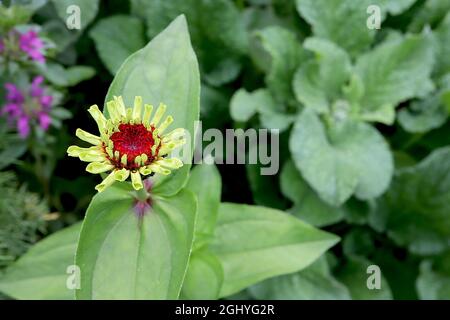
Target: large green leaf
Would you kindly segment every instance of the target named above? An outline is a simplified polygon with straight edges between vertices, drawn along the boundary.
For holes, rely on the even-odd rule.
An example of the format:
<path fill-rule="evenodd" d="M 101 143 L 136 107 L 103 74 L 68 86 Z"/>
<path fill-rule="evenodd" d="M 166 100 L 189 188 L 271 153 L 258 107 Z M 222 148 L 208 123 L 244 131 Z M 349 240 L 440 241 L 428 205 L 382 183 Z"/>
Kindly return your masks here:
<path fill-rule="evenodd" d="M 206 250 L 201 250 L 193 253 L 189 262 L 189 266 L 182 289 L 181 296 L 182 299 L 196 300 L 203 299 L 218 299 L 223 282 L 223 270 L 220 262 L 215 255 Z"/>
<path fill-rule="evenodd" d="M 181 16 L 174 21 L 161 33 L 142 49 L 130 56 L 124 63 L 118 71 L 108 91 L 106 101 L 111 100 L 114 95 L 122 95 L 126 105 L 132 105 L 135 96 L 142 96 L 144 102 L 157 106 L 161 103 L 168 105 L 167 114 L 173 115 L 174 120 L 170 128 L 185 128 L 193 139 L 190 139 L 191 147 L 190 154 L 184 157 L 192 159 L 194 131 L 194 123 L 199 117 L 200 83 L 197 60 L 191 45 L 185 17 Z M 182 168 L 175 171 L 166 179 L 157 175 L 152 192 L 167 195 L 172 195 L 176 193 L 184 186 L 187 181 L 190 164 L 185 164 Z"/>
<path fill-rule="evenodd" d="M 57 12 L 58 16 L 65 22 L 69 18 L 69 14 L 67 12 L 68 7 L 74 5 L 79 8 L 81 27 L 82 29 L 86 28 L 89 23 L 94 19 L 97 14 L 99 7 L 100 0 L 52 0 Z"/>
<path fill-rule="evenodd" d="M 186 15 L 188 21 L 193 44 L 198 55 L 202 71 L 203 79 L 213 86 L 218 86 L 231 81 L 237 77 L 241 69 L 240 56 L 247 51 L 247 35 L 241 14 L 233 2 L 226 0 L 154 0 L 150 1 L 144 0 L 131 0 L 131 12 L 141 17 L 146 21 L 148 37 L 152 37 L 159 33 L 172 19 L 181 14 Z"/>
<path fill-rule="evenodd" d="M 289 215 L 277 210 L 264 207 L 226 203 L 222 203 L 219 209 L 219 218 L 214 240 L 211 245 L 211 251 L 218 256 L 224 270 L 224 281 L 220 296 L 228 296 L 262 280 L 275 276 L 300 270 L 308 266 L 338 241 L 338 237 L 314 228 Z"/>
<path fill-rule="evenodd" d="M 445 124 L 449 114 L 441 102 L 441 96 L 438 94 L 433 94 L 422 100 L 415 101 L 410 104 L 409 108 L 401 110 L 398 114 L 398 120 L 403 129 L 408 132 L 416 133 L 420 133 L 435 129 Z"/>
<path fill-rule="evenodd" d="M 388 192 L 384 198 L 383 205 L 377 215 L 385 216 L 385 226 L 391 236 L 401 245 L 409 246 L 410 250 L 418 253 L 427 254 L 439 252 L 446 249 L 450 240 L 450 184 L 450 146 L 436 150 L 416 166 L 411 166 L 398 171 Z"/>
<path fill-rule="evenodd" d="M 366 22 L 368 18 L 367 9 L 374 2 L 370 0 L 296 0 L 297 9 L 300 14 L 308 23 L 312 25 L 314 35 L 320 37 L 333 41 L 349 52 L 354 55 L 366 48 L 371 44 L 376 30 L 371 30 L 367 27 Z"/>
<path fill-rule="evenodd" d="M 294 77 L 293 88 L 297 99 L 307 107 L 311 108 L 319 112 L 325 112 L 329 111 L 329 104 L 341 95 L 341 89 L 350 76 L 351 66 L 350 58 L 346 52 L 337 45 L 332 42 L 318 38 L 307 38 L 304 43 L 305 48 L 315 53 L 315 59 L 303 65 L 299 68 Z"/>
<path fill-rule="evenodd" d="M 221 198 L 221 176 L 215 165 L 200 164 L 194 167 L 192 171 L 186 188 L 192 192 L 197 196 L 198 205 L 197 210 L 197 218 L 195 228 L 195 239 L 194 246 L 196 249 L 201 247 L 210 241 L 213 236 L 216 224 L 218 210 Z"/>
<path fill-rule="evenodd" d="M 293 206 L 290 211 L 294 215 L 302 220 L 315 226 L 321 227 L 335 223 L 341 220 L 344 216 L 344 212 L 341 208 L 332 206 L 323 201 L 309 185 L 304 180 L 296 168 L 292 161 L 288 161 L 283 168 L 281 173 L 280 180 L 281 190 L 283 194 L 293 202 Z"/>
<path fill-rule="evenodd" d="M 374 113 L 378 110 L 387 106 L 393 108 L 400 103 L 409 99 L 422 96 L 433 88 L 433 84 L 429 77 L 431 73 L 433 64 L 433 51 L 429 37 L 422 35 L 415 35 L 388 41 L 378 46 L 373 50 L 358 58 L 355 68 L 356 72 L 362 80 L 365 88 L 364 94 L 361 99 L 362 108 L 361 112 L 369 121 L 368 114 Z M 393 119 L 388 117 L 380 122 L 392 123 Z M 381 121 L 378 118 L 373 120 Z M 416 62 L 421 60 L 421 64 Z"/>
<path fill-rule="evenodd" d="M 144 26 L 141 20 L 132 16 L 120 15 L 110 16 L 101 20 L 90 30 L 89 35 L 94 41 L 98 53 L 103 62 L 110 72 L 111 74 L 115 74 L 127 57 L 144 46 L 145 45 Z"/>
<path fill-rule="evenodd" d="M 94 197 L 88 209 L 81 232 L 76 255 L 76 264 L 81 268 L 81 289 L 76 292 L 77 299 L 177 299 L 184 279 L 193 242 L 196 202 L 192 193 L 185 190 L 181 191 L 175 196 L 167 198 L 152 196 L 152 206 L 140 219 L 133 209 L 134 201 L 130 185 L 122 184 L 111 187 Z"/>
<path fill-rule="evenodd" d="M 303 177 L 322 199 L 332 205 L 339 205 L 343 203 L 353 194 L 362 199 L 374 198 L 382 194 L 389 185 L 393 171 L 393 159 L 387 144 L 378 131 L 368 124 L 357 122 L 349 122 L 331 124 L 327 129 L 318 116 L 308 110 L 304 110 L 297 120 L 290 138 L 290 149 L 295 165 L 300 171 Z"/>
<path fill-rule="evenodd" d="M 39 242 L 34 246 L 16 262 L 8 268 L 0 278 L 0 291 L 15 299 L 30 299 L 34 300 L 51 299 L 73 299 L 75 294 L 73 290 L 68 289 L 66 284 L 70 275 L 67 273 L 68 267 L 74 265 L 74 259 L 81 223 L 79 223 L 55 233 Z"/>
<path fill-rule="evenodd" d="M 281 27 L 273 26 L 256 32 L 256 34 L 261 40 L 262 45 L 272 58 L 270 69 L 266 77 L 266 81 L 267 85 L 273 94 L 277 101 L 295 104 L 295 99 L 291 85 L 294 74 L 301 62 L 306 59 L 306 53 L 302 48 L 300 42 L 295 33 Z"/>
<path fill-rule="evenodd" d="M 250 291 L 256 299 L 295 300 L 346 300 L 350 299 L 350 294 L 346 287 L 332 276 L 329 269 L 326 257 L 323 256 L 311 265 L 300 272 L 272 278 L 262 282 L 250 288 Z"/>
<path fill-rule="evenodd" d="M 57 86 L 66 87 L 73 86 L 85 80 L 92 78 L 95 74 L 95 70 L 91 67 L 79 65 L 66 68 L 59 64 L 53 63 L 47 63 L 45 67 L 43 65 L 41 70 L 42 74 L 53 84 Z"/>
<path fill-rule="evenodd" d="M 269 129 L 277 129 L 281 131 L 285 131 L 293 121 L 294 116 L 287 114 L 283 104 L 276 101 L 267 89 L 259 89 L 252 92 L 248 92 L 242 88 L 234 93 L 230 103 L 230 114 L 234 121 L 245 122 L 249 120 L 258 112 L 260 122 L 263 127 Z"/>

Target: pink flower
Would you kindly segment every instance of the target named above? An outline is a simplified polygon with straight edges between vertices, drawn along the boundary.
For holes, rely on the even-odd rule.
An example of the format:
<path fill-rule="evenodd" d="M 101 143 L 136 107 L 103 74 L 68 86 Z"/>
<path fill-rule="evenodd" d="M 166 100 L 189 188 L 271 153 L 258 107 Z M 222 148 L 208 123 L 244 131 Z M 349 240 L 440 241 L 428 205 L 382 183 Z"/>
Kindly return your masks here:
<path fill-rule="evenodd" d="M 20 104 L 24 102 L 24 97 L 21 92 L 17 86 L 11 83 L 7 83 L 5 84 L 5 88 L 7 91 L 6 100 L 7 98 L 8 102 Z"/>
<path fill-rule="evenodd" d="M 27 33 L 20 34 L 19 41 L 19 45 L 20 49 L 24 52 L 33 60 L 43 63 L 45 60 L 41 50 L 44 46 L 43 41 L 39 38 L 37 33 L 30 29 Z"/>
<path fill-rule="evenodd" d="M 39 124 L 41 128 L 45 131 L 47 130 L 51 122 L 51 120 L 50 116 L 46 113 L 45 112 L 41 112 L 39 115 Z"/>
<path fill-rule="evenodd" d="M 27 116 L 24 115 L 20 117 L 17 122 L 17 129 L 19 133 L 22 138 L 26 138 L 29 134 L 30 130 L 29 124 L 29 120 Z"/>
<path fill-rule="evenodd" d="M 29 89 L 29 94 L 26 98 L 21 91 L 15 84 L 9 83 L 5 83 L 6 95 L 6 102 L 0 111 L 0 116 L 6 115 L 9 124 L 12 125 L 16 124 L 17 130 L 22 138 L 25 138 L 29 135 L 31 123 L 36 123 L 37 122 L 41 129 L 45 131 L 48 129 L 51 122 L 51 118 L 49 114 L 53 100 L 53 96 L 44 94 L 44 88 L 40 87 L 44 80 L 42 76 L 38 76 L 33 79 Z"/>
<path fill-rule="evenodd" d="M 30 89 L 30 93 L 32 97 L 38 97 L 42 95 L 43 93 L 43 88 L 40 87 L 44 79 L 42 76 L 36 76 L 32 81 Z"/>

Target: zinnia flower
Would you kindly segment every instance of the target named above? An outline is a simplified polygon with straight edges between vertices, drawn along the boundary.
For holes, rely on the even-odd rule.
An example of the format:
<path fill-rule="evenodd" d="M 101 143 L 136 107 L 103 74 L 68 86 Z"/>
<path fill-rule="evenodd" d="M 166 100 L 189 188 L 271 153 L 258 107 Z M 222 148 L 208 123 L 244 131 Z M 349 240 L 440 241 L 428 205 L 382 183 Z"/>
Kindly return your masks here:
<path fill-rule="evenodd" d="M 180 168 L 183 164 L 178 158 L 166 158 L 172 150 L 185 143 L 184 134 L 184 129 L 180 128 L 174 130 L 167 134 L 163 134 L 167 128 L 173 121 L 172 116 L 167 116 L 163 122 L 159 124 L 166 109 L 165 104 L 161 104 L 150 121 L 153 106 L 146 104 L 142 109 L 142 100 L 140 96 L 135 97 L 133 108 L 126 108 L 121 96 L 107 102 L 107 109 L 111 119 L 106 119 L 96 104 L 87 109 L 97 123 L 100 135 L 96 136 L 81 129 L 76 129 L 76 136 L 82 140 L 94 145 L 88 148 L 82 148 L 78 146 L 70 146 L 67 151 L 69 156 L 76 157 L 83 161 L 90 162 L 85 169 L 89 172 L 95 174 L 112 171 L 95 189 L 100 192 L 116 181 L 125 181 L 130 175 L 133 188 L 137 190 L 144 188 L 141 176 L 146 176 L 154 173 L 168 175 L 174 169 Z"/>

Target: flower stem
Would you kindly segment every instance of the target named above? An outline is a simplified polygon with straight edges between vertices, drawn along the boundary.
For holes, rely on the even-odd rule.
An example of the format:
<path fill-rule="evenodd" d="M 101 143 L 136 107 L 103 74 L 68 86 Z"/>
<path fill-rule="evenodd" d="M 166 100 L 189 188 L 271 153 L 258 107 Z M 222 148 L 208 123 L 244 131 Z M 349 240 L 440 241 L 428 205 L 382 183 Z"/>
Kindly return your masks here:
<path fill-rule="evenodd" d="M 146 189 L 144 188 L 141 189 L 136 191 L 136 198 L 140 201 L 144 202 L 147 201 L 150 196 L 150 195 Z"/>

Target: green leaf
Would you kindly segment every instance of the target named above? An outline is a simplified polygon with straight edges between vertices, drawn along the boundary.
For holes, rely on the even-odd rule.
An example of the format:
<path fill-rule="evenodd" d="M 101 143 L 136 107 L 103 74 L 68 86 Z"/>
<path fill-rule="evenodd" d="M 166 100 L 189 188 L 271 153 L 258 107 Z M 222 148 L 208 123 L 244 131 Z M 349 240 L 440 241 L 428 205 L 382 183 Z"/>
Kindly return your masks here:
<path fill-rule="evenodd" d="M 0 171 L 16 161 L 27 151 L 27 142 L 18 135 L 16 134 L 7 133 L 8 127 L 5 123 L 0 123 L 3 126 L 0 130 Z"/>
<path fill-rule="evenodd" d="M 96 23 L 94 27 L 90 30 L 89 35 L 93 39 L 98 53 L 101 59 L 110 72 L 110 73 L 114 75 L 125 60 L 130 55 L 141 48 L 145 45 L 144 30 L 144 26 L 141 20 L 135 17 L 123 15 L 118 15 L 105 18 Z"/>
<path fill-rule="evenodd" d="M 393 171 L 393 161 L 391 153 L 386 142 L 376 129 L 367 124 L 358 122 L 348 122 L 331 124 L 327 129 L 316 114 L 305 109 L 298 118 L 290 137 L 290 149 L 295 164 L 304 178 L 323 200 L 332 205 L 342 205 L 353 193 L 360 199 L 369 199 L 377 197 L 383 193 L 389 185 Z"/>
<path fill-rule="evenodd" d="M 252 194 L 253 200 L 256 205 L 265 206 L 278 209 L 284 209 L 286 206 L 286 202 L 279 191 L 278 176 L 276 175 L 262 175 L 261 172 L 262 164 L 248 164 L 245 166 L 247 177 Z M 250 146 L 250 153 L 253 148 Z"/>
<path fill-rule="evenodd" d="M 304 180 L 296 168 L 293 162 L 290 159 L 283 167 L 280 178 L 281 192 L 294 203 L 294 205 L 290 212 L 300 219 L 315 226 L 320 227 L 333 224 L 343 219 L 344 213 L 341 208 L 331 206 L 319 198 L 319 197 L 311 187 Z"/>
<path fill-rule="evenodd" d="M 223 0 L 174 0 L 170 1 L 160 0 L 149 1 L 133 0 L 131 4 L 131 12 L 145 19 L 147 27 L 147 35 L 151 38 L 161 31 L 171 20 L 181 14 L 185 14 L 188 21 L 194 47 L 199 59 L 203 77 L 210 85 L 219 86 L 235 79 L 241 70 L 240 56 L 246 53 L 248 44 L 247 33 L 240 13 L 233 1 Z"/>
<path fill-rule="evenodd" d="M 350 58 L 347 53 L 337 45 L 332 42 L 322 39 L 313 37 L 305 40 L 303 46 L 304 44 L 305 49 L 309 50 L 315 53 L 315 59 L 319 66 L 319 75 L 321 87 L 327 94 L 332 99 L 339 96 L 343 85 L 349 79 L 351 68 L 351 63 Z"/>
<path fill-rule="evenodd" d="M 220 174 L 215 165 L 200 164 L 194 167 L 192 171 L 186 188 L 192 192 L 197 196 L 198 205 L 197 206 L 197 219 L 195 229 L 195 238 L 194 247 L 197 248 L 201 247 L 210 241 L 213 236 L 216 224 L 218 210 L 221 198 L 221 190 L 222 184 Z"/>
<path fill-rule="evenodd" d="M 423 29 L 425 25 L 433 26 L 443 19 L 450 9 L 450 3 L 446 0 L 427 0 L 421 8 L 421 9 L 417 11 L 408 27 L 408 31 L 413 32 L 419 32 Z"/>
<path fill-rule="evenodd" d="M 339 268 L 336 272 L 336 278 L 346 285 L 350 292 L 352 299 L 359 300 L 383 300 L 392 299 L 392 294 L 388 283 L 383 274 L 381 268 L 379 276 L 380 276 L 380 289 L 375 288 L 370 290 L 368 287 L 369 277 L 373 277 L 377 273 L 368 273 L 368 267 L 374 264 L 362 257 L 354 256 L 350 256 L 347 260 L 344 265 Z"/>
<path fill-rule="evenodd" d="M 321 86 L 321 81 L 319 73 L 319 65 L 310 60 L 297 70 L 294 76 L 293 83 L 293 87 L 296 98 L 299 102 L 303 103 L 306 107 L 319 113 L 325 113 L 329 111 L 329 104 L 326 93 Z"/>
<path fill-rule="evenodd" d="M 393 15 L 398 15 L 402 13 L 411 7 L 417 0 L 397 0 L 393 1 L 389 0 L 375 0 L 374 4 L 381 6 L 382 13 L 383 12 L 388 12 Z"/>
<path fill-rule="evenodd" d="M 118 71 L 108 91 L 106 101 L 112 100 L 113 96 L 122 95 L 126 105 L 132 105 L 135 96 L 142 96 L 144 102 L 157 106 L 161 103 L 168 105 L 167 113 L 173 116 L 174 120 L 169 128 L 183 128 L 187 130 L 192 138 L 190 152 L 185 158 L 192 159 L 194 132 L 194 123 L 199 117 L 200 81 L 197 60 L 191 45 L 185 17 L 181 16 L 175 20 L 161 33 L 142 49 L 133 54 L 126 60 Z M 174 195 L 184 186 L 187 181 L 190 164 L 186 164 L 167 177 L 156 176 L 152 192 L 164 195 Z"/>
<path fill-rule="evenodd" d="M 443 256 L 437 257 L 434 261 L 426 260 L 421 263 L 420 268 L 420 274 L 416 282 L 417 291 L 420 299 L 425 300 L 446 300 L 450 299 L 450 252 L 446 252 Z"/>
<path fill-rule="evenodd" d="M 338 241 L 338 237 L 314 228 L 289 215 L 277 210 L 263 207 L 226 203 L 222 203 L 219 209 L 219 215 L 215 238 L 210 247 L 212 252 L 217 255 L 224 269 L 224 282 L 220 296 L 228 296 L 262 280 L 279 275 L 298 271 L 308 266 Z"/>
<path fill-rule="evenodd" d="M 250 118 L 254 116 L 258 109 L 261 102 L 266 103 L 265 99 L 267 94 L 265 90 L 261 89 L 256 91 L 252 93 L 247 92 L 244 88 L 242 88 L 235 92 L 230 102 L 230 113 L 233 120 L 243 122 L 250 120 Z"/>
<path fill-rule="evenodd" d="M 306 54 L 295 34 L 288 30 L 277 26 L 273 26 L 256 32 L 256 34 L 261 40 L 262 45 L 267 52 L 271 55 L 271 65 L 270 70 L 266 76 L 266 82 L 268 87 L 277 101 L 295 105 L 295 99 L 291 85 L 294 74 L 302 61 L 306 59 Z"/>
<path fill-rule="evenodd" d="M 371 30 L 365 25 L 368 18 L 367 9 L 369 5 L 373 4 L 373 1 L 367 0 L 296 0 L 297 9 L 301 16 L 313 27 L 313 35 L 330 40 L 342 47 L 353 56 L 366 48 L 372 43 L 376 30 Z"/>
<path fill-rule="evenodd" d="M 450 277 L 448 276 L 433 272 L 430 268 L 426 266 L 422 266 L 421 274 L 417 280 L 417 287 L 420 299 L 425 300 L 446 300 L 450 299 Z"/>
<path fill-rule="evenodd" d="M 223 269 L 217 257 L 208 251 L 198 251 L 193 253 L 189 262 L 189 267 L 183 285 L 181 295 L 181 299 L 198 300 L 210 299 L 208 300 L 218 299 L 223 282 Z"/>
<path fill-rule="evenodd" d="M 259 300 L 346 300 L 350 299 L 350 294 L 346 287 L 335 279 L 330 273 L 326 257 L 322 257 L 305 269 L 297 273 L 271 278 L 253 286 L 249 290 L 254 297 Z"/>
<path fill-rule="evenodd" d="M 410 104 L 409 108 L 401 110 L 398 114 L 398 120 L 403 129 L 408 132 L 415 133 L 420 133 L 429 131 L 438 128 L 444 124 L 449 116 L 441 101 L 441 96 L 438 94 L 433 94 L 422 100 L 415 101 Z"/>
<path fill-rule="evenodd" d="M 35 245 L 24 255 L 6 270 L 4 274 L 0 277 L 0 291 L 15 299 L 37 300 L 50 299 L 73 299 L 75 294 L 73 290 L 68 289 L 66 284 L 71 274 L 67 273 L 68 267 L 74 265 L 74 259 L 81 223 L 77 224 L 57 232 L 46 238 Z"/>
<path fill-rule="evenodd" d="M 315 53 L 315 59 L 305 64 L 296 72 L 293 83 L 294 90 L 297 100 L 303 103 L 306 107 L 311 108 L 319 112 L 325 112 L 329 111 L 329 104 L 341 96 L 342 87 L 348 80 L 350 76 L 351 64 L 348 54 L 338 46 L 331 42 L 320 38 L 307 38 L 304 43 L 305 48 Z"/>
<path fill-rule="evenodd" d="M 437 29 L 435 33 L 437 44 L 437 61 L 435 67 L 435 71 L 439 77 L 440 76 L 450 72 L 450 13 L 448 13 L 444 21 L 440 25 Z"/>
<path fill-rule="evenodd" d="M 51 0 L 56 9 L 57 13 L 61 20 L 65 22 L 70 16 L 73 12 L 67 13 L 68 7 L 74 5 L 79 7 L 80 15 L 81 28 L 83 29 L 87 27 L 90 22 L 95 18 L 99 9 L 99 5 L 100 1 L 98 0 Z"/>
<path fill-rule="evenodd" d="M 67 68 L 64 68 L 62 65 L 54 63 L 49 63 L 41 70 L 46 79 L 56 86 L 64 87 L 68 87 L 73 86 L 83 81 L 91 78 L 95 75 L 96 71 L 92 67 L 79 65 Z"/>
<path fill-rule="evenodd" d="M 233 120 L 241 122 L 249 121 L 254 115 L 258 113 L 261 124 L 264 128 L 271 129 L 277 129 L 284 132 L 293 121 L 294 117 L 286 112 L 281 104 L 276 102 L 270 93 L 267 89 L 258 89 L 252 92 L 248 92 L 242 88 L 236 91 L 231 100 L 230 105 L 230 113 Z"/>
<path fill-rule="evenodd" d="M 373 50 L 359 57 L 356 63 L 355 69 L 357 74 L 363 81 L 365 90 L 363 97 L 361 98 L 362 114 L 377 112 L 379 108 L 387 108 L 386 115 L 384 121 L 380 121 L 388 124 L 393 121 L 391 109 L 400 103 L 412 98 L 422 96 L 424 92 L 432 88 L 433 85 L 429 77 L 432 70 L 433 60 L 433 53 L 430 41 L 426 36 L 420 35 L 416 35 L 388 41 L 378 46 Z M 416 62 L 421 60 L 421 64 Z"/>
<path fill-rule="evenodd" d="M 394 238 L 398 244 L 409 247 L 411 251 L 421 254 L 438 253 L 446 248 L 450 240 L 450 217 L 448 213 L 450 209 L 450 147 L 434 150 L 430 155 L 417 165 L 398 170 L 391 187 L 383 200 L 383 211 L 376 213 L 386 217 L 386 227 L 390 236 Z"/>
<path fill-rule="evenodd" d="M 167 198 L 152 196 L 152 207 L 139 219 L 133 208 L 134 199 L 129 184 L 117 184 L 96 195 L 88 208 L 81 232 L 76 255 L 76 264 L 81 268 L 81 289 L 76 291 L 76 299 L 177 299 L 179 295 L 187 268 L 193 240 L 196 206 L 195 198 L 191 192 L 185 190 L 181 191 L 175 196 Z"/>

